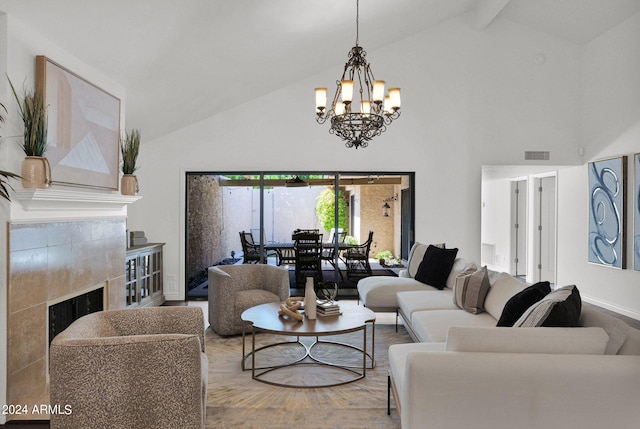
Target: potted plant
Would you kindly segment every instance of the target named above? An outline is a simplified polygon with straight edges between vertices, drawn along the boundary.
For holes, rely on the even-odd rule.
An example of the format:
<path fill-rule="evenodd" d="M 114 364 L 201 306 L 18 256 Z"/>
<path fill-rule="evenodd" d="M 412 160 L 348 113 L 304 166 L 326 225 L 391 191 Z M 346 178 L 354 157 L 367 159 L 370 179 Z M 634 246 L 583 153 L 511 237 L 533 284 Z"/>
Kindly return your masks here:
<path fill-rule="evenodd" d="M 43 96 L 40 90 L 36 90 L 31 92 L 26 90 L 22 100 L 21 101 L 10 79 L 8 79 L 13 93 L 19 108 L 24 127 L 24 138 L 21 146 L 26 156 L 22 165 L 22 184 L 24 188 L 47 188 L 51 183 L 51 171 L 49 163 L 47 159 L 44 155 L 47 149 L 47 114 Z"/>
<path fill-rule="evenodd" d="M 384 251 L 380 251 L 375 255 L 375 259 L 379 260 L 380 265 L 384 266 L 385 265 L 385 261 L 390 261 L 394 258 L 392 253 L 388 250 L 382 250 Z"/>
<path fill-rule="evenodd" d="M 140 130 L 133 129 L 130 133 L 125 131 L 125 137 L 121 141 L 122 165 L 122 171 L 124 174 L 121 180 L 121 193 L 124 195 L 136 195 L 139 190 L 138 186 L 137 177 L 133 174 L 138 168 L 136 164 L 139 152 L 140 140 Z"/>
<path fill-rule="evenodd" d="M 7 187 L 12 188 L 8 183 L 8 178 L 20 178 L 20 176 L 14 173 L 9 172 L 0 170 L 0 197 L 10 201 L 10 198 Z M 5 113 L 7 112 L 6 107 L 0 102 L 0 106 Z M 0 112 L 0 123 L 4 123 L 4 117 Z"/>

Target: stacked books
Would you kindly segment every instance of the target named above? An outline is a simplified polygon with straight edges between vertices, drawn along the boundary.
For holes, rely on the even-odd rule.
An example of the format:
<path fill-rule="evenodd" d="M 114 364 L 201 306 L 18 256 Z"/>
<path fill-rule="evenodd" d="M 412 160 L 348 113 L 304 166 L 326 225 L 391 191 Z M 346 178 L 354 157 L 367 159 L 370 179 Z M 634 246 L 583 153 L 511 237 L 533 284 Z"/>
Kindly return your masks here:
<path fill-rule="evenodd" d="M 147 244 L 147 239 L 145 235 L 144 231 L 129 231 L 130 236 L 129 245 L 132 246 L 137 246 Z"/>
<path fill-rule="evenodd" d="M 317 316 L 333 316 L 341 314 L 340 307 L 338 303 L 334 301 L 323 301 L 317 300 Z"/>

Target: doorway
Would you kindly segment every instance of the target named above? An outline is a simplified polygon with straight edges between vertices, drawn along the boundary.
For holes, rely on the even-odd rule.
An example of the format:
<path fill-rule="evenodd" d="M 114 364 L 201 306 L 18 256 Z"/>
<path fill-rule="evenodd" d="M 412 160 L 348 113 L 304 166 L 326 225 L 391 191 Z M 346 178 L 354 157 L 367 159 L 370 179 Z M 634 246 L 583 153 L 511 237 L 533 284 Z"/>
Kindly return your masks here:
<path fill-rule="evenodd" d="M 543 166 L 483 166 L 482 174 L 481 245 L 482 263 L 496 271 L 504 271 L 524 279 L 531 283 L 546 279 L 552 284 L 556 282 L 557 228 L 557 167 Z"/>

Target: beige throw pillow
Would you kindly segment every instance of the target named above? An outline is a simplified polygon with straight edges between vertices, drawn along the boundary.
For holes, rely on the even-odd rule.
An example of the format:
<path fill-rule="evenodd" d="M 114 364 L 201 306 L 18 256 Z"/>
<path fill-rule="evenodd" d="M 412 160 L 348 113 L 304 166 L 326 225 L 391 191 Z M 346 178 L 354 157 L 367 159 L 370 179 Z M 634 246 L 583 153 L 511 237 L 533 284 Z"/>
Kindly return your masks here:
<path fill-rule="evenodd" d="M 423 259 L 426 251 L 428 247 L 428 244 L 424 244 L 419 242 L 415 242 L 410 251 L 408 259 L 407 268 L 407 273 L 409 277 L 414 278 Z M 438 244 L 432 244 L 435 246 L 441 248 L 445 248 L 445 244 L 443 242 Z"/>
<path fill-rule="evenodd" d="M 453 290 L 454 301 L 457 306 L 468 312 L 475 314 L 484 312 L 484 302 L 490 288 L 487 267 L 486 266 L 473 273 L 464 275 L 464 272 L 456 278 L 456 283 Z"/>

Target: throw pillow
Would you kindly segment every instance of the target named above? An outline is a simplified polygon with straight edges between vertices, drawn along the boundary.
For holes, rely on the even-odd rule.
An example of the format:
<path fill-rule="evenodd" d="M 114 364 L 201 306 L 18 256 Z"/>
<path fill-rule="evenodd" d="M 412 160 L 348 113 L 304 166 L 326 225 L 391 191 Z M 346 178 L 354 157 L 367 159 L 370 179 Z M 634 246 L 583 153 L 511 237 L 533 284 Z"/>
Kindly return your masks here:
<path fill-rule="evenodd" d="M 563 301 L 558 301 L 552 308 L 550 313 L 541 325 L 545 327 L 575 327 L 579 326 L 579 322 L 582 304 L 580 295 L 578 289 L 574 284 L 570 286 L 567 286 L 571 291 L 570 295 Z"/>
<path fill-rule="evenodd" d="M 475 314 L 484 312 L 484 301 L 489 290 L 490 286 L 488 276 L 487 268 L 486 266 L 472 274 L 457 276 L 453 292 L 456 305 L 468 312 Z"/>
<path fill-rule="evenodd" d="M 446 287 L 446 282 L 454 263 L 458 250 L 457 248 L 451 249 L 443 249 L 429 244 L 423 259 L 414 278 L 416 280 L 441 290 Z"/>
<path fill-rule="evenodd" d="M 570 327 L 573 326 L 578 326 L 581 308 L 581 301 L 578 289 L 573 285 L 569 285 L 558 289 L 550 293 L 541 300 L 533 305 L 514 323 L 513 327 L 562 326 Z"/>
<path fill-rule="evenodd" d="M 496 326 L 503 327 L 511 327 L 522 315 L 529 307 L 538 302 L 551 292 L 550 283 L 547 281 L 543 281 L 530 286 L 515 295 L 507 301 Z"/>
<path fill-rule="evenodd" d="M 412 247 L 409 254 L 407 266 L 407 273 L 409 277 L 414 278 L 417 272 L 418 268 L 424 257 L 424 255 L 429 245 L 418 242 L 415 242 Z M 439 244 L 434 244 L 435 247 L 445 248 L 444 242 Z"/>

